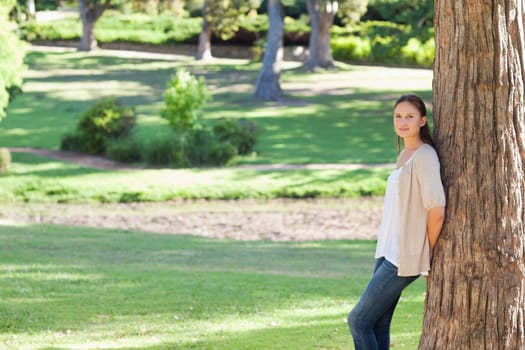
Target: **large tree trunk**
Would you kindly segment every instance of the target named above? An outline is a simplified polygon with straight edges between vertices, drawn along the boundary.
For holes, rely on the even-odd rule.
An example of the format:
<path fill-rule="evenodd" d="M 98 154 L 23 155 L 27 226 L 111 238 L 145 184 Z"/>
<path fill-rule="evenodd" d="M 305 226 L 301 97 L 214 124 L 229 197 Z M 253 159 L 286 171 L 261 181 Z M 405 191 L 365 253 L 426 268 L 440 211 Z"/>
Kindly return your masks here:
<path fill-rule="evenodd" d="M 283 95 L 280 85 L 281 66 L 283 54 L 283 38 L 284 24 L 281 4 L 279 0 L 268 0 L 268 13 L 270 22 L 266 47 L 263 60 L 263 65 L 256 83 L 255 96 L 259 99 L 265 101 L 275 101 L 280 99 Z"/>
<path fill-rule="evenodd" d="M 97 48 L 97 42 L 95 38 L 94 29 L 96 22 L 100 17 L 105 9 L 109 6 L 111 0 L 101 0 L 94 3 L 88 0 L 78 0 L 80 16 L 82 21 L 82 36 L 80 44 L 78 49 L 85 51 L 90 51 Z"/>
<path fill-rule="evenodd" d="M 211 23 L 208 22 L 206 18 L 206 12 L 207 2 L 205 1 L 203 5 L 203 12 L 202 16 L 203 20 L 202 30 L 199 36 L 198 46 L 197 59 L 207 61 L 213 58 L 211 51 L 211 45 L 212 27 Z"/>
<path fill-rule="evenodd" d="M 433 92 L 434 100 L 435 139 L 441 158 L 443 180 L 448 198 L 445 227 L 436 248 L 427 294 L 423 331 L 419 346 L 421 350 L 460 349 L 525 349 L 525 263 L 524 258 L 525 184 L 524 47 L 524 2 L 516 0 L 445 0 L 435 2 L 436 51 Z"/>
<path fill-rule="evenodd" d="M 311 32 L 309 42 L 309 54 L 307 64 L 308 70 L 314 70 L 318 68 L 333 68 L 334 65 L 330 42 L 331 34 L 330 30 L 338 9 L 338 1 L 329 1 L 327 2 L 315 0 L 307 0 L 307 6 L 310 19 Z"/>

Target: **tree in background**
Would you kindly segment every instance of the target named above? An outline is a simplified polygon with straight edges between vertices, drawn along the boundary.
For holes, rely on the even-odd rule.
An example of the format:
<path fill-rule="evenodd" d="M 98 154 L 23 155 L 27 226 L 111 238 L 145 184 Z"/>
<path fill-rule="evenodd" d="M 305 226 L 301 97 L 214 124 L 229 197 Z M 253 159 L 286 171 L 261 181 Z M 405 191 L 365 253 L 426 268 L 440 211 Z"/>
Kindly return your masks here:
<path fill-rule="evenodd" d="M 0 121 L 6 116 L 5 110 L 13 93 L 17 87 L 22 86 L 22 76 L 24 68 L 23 60 L 24 54 L 23 44 L 14 33 L 15 25 L 8 20 L 8 14 L 15 4 L 15 0 L 0 0 Z"/>
<path fill-rule="evenodd" d="M 279 100 L 282 96 L 282 92 L 280 84 L 281 65 L 283 54 L 283 43 L 284 21 L 282 6 L 280 0 L 269 0 L 268 4 L 269 28 L 266 48 L 263 59 L 263 66 L 260 72 L 256 83 L 255 94 L 256 98 L 265 101 L 274 101 Z"/>
<path fill-rule="evenodd" d="M 105 10 L 109 7 L 111 0 L 78 0 L 80 16 L 82 21 L 82 36 L 80 44 L 79 49 L 85 51 L 90 51 L 98 47 L 95 36 L 94 29 L 96 22 L 100 17 Z"/>
<path fill-rule="evenodd" d="M 426 301 L 423 331 L 418 349 L 462 349 L 466 350 L 525 349 L 525 230 L 525 66 L 525 32 L 523 24 L 524 9 L 522 0 L 458 0 L 454 1 L 437 1 L 435 10 L 436 50 L 433 89 L 433 113 L 435 129 L 435 140 L 441 159 L 443 179 L 448 198 L 445 225 L 435 250 Z"/>
<path fill-rule="evenodd" d="M 310 22 L 311 30 L 309 42 L 309 52 L 307 66 L 309 70 L 314 70 L 317 68 L 330 68 L 334 66 L 330 41 L 331 35 L 331 27 L 338 12 L 342 12 L 344 20 L 348 23 L 358 22 L 361 16 L 366 12 L 367 0 L 344 0 L 340 1 L 326 0 L 307 0 L 307 7 L 310 18 Z"/>
<path fill-rule="evenodd" d="M 5 110 L 10 100 L 13 96 L 13 91 L 22 85 L 22 76 L 24 68 L 23 62 L 24 56 L 24 51 L 22 43 L 14 33 L 15 25 L 8 20 L 8 15 L 11 10 L 16 4 L 15 0 L 0 0 L 0 122 L 6 115 Z M 10 166 L 11 160 L 9 149 L 0 148 L 0 173 L 8 171 Z"/>
<path fill-rule="evenodd" d="M 211 47 L 211 38 L 213 32 L 218 35 L 224 40 L 230 39 L 239 28 L 239 21 L 245 16 L 252 14 L 256 14 L 256 9 L 260 4 L 260 0 L 206 0 L 203 2 L 202 13 L 203 23 L 201 32 L 199 36 L 199 42 L 198 46 L 197 59 L 202 60 L 208 60 L 212 58 Z"/>

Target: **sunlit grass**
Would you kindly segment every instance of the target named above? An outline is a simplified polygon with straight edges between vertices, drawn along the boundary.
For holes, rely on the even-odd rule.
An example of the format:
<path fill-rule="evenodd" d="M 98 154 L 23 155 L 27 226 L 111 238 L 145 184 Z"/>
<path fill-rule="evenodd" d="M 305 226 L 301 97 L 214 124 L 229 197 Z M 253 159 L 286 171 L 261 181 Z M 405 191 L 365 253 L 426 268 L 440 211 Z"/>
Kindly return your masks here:
<path fill-rule="evenodd" d="M 1 146 L 19 146 L 58 149 L 62 135 L 74 128 L 83 111 L 100 98 L 110 96 L 121 98 L 125 104 L 134 105 L 138 115 L 138 126 L 132 136 L 145 143 L 171 130 L 160 116 L 166 82 L 178 67 L 185 67 L 206 78 L 214 97 L 204 110 L 203 123 L 210 123 L 219 118 L 248 118 L 262 127 L 263 131 L 255 154 L 235 159 L 235 163 L 287 163 L 380 163 L 394 161 L 396 153 L 391 117 L 392 103 L 398 95 L 409 91 L 419 93 L 430 102 L 432 74 L 431 70 L 356 66 L 346 65 L 339 70 L 313 74 L 307 73 L 295 62 L 286 62 L 283 74 L 283 89 L 286 95 L 284 101 L 277 103 L 262 103 L 253 99 L 253 91 L 260 64 L 241 60 L 219 60 L 210 64 L 204 64 L 183 56 L 170 60 L 160 58 L 147 58 L 138 52 L 135 58 L 112 54 L 102 51 L 89 54 L 74 51 L 56 52 L 43 50 L 30 52 L 27 57 L 28 71 L 22 93 L 8 107 L 8 116 L 0 127 Z"/>
<path fill-rule="evenodd" d="M 85 168 L 75 164 L 61 162 L 38 156 L 14 153 L 11 171 L 6 175 L 0 176 L 0 200 L 7 202 L 57 202 L 61 203 L 163 201 L 179 198 L 188 199 L 206 198 L 211 199 L 270 198 L 284 197 L 293 198 L 345 197 L 357 197 L 365 195 L 383 195 L 385 187 L 385 180 L 389 172 L 389 168 L 381 168 L 350 170 L 339 169 L 317 170 L 260 170 L 229 168 L 177 169 L 120 170 L 108 171 Z"/>
<path fill-rule="evenodd" d="M 343 241 L 280 243 L 257 241 L 245 242 L 94 229 L 47 226 L 0 227 L 0 347 L 8 349 L 316 349 L 353 349 L 344 319 L 361 294 L 369 278 L 373 264 L 374 241 Z M 414 349 L 418 341 L 422 318 L 425 282 L 419 279 L 405 291 L 393 321 L 392 341 L 398 349 Z"/>

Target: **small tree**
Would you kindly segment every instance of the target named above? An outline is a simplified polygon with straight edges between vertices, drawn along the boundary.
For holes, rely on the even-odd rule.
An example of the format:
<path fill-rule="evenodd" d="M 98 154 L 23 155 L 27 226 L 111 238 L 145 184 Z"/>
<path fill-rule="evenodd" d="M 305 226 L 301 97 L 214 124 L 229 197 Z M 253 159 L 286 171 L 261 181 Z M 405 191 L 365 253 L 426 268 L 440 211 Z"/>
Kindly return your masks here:
<path fill-rule="evenodd" d="M 210 97 L 206 84 L 203 78 L 197 78 L 184 69 L 179 69 L 171 78 L 167 84 L 167 88 L 164 95 L 165 107 L 160 114 L 165 118 L 178 135 L 180 143 L 181 158 L 184 159 L 184 148 L 185 134 L 197 125 L 200 111 L 203 106 Z"/>

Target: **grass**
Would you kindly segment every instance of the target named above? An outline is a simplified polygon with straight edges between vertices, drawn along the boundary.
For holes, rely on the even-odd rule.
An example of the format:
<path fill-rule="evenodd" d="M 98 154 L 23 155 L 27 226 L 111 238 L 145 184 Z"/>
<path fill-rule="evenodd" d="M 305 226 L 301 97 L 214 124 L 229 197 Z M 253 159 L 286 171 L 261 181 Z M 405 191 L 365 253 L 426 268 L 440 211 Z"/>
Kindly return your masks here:
<path fill-rule="evenodd" d="M 344 319 L 364 289 L 372 270 L 374 241 L 342 241 L 277 243 L 265 241 L 246 242 L 83 228 L 74 228 L 40 225 L 36 226 L 0 226 L 0 276 L 4 282 L 0 284 L 0 347 L 11 349 L 145 349 L 149 350 L 198 349 L 353 349 Z M 392 331 L 392 341 L 397 349 L 414 349 L 417 345 L 422 322 L 425 281 L 419 279 L 406 290 L 394 317 Z"/>
<path fill-rule="evenodd" d="M 113 202 L 164 201 L 177 198 L 188 199 L 206 198 L 211 199 L 266 198 L 286 197 L 293 198 L 338 197 L 358 197 L 364 195 L 380 195 L 384 193 L 385 182 L 389 169 L 331 170 L 283 170 L 263 171 L 244 169 L 219 168 L 211 169 L 162 169 L 119 171 L 105 171 L 85 168 L 69 163 L 64 163 L 33 155 L 14 153 L 12 169 L 9 174 L 0 176 L 0 200 L 4 202 L 42 202 L 75 203 L 84 202 Z"/>
<path fill-rule="evenodd" d="M 391 162 L 396 156 L 395 142 L 390 115 L 393 101 L 400 94 L 409 91 L 421 94 L 426 100 L 431 100 L 431 70 L 343 66 L 340 71 L 311 74 L 304 73 L 295 63 L 287 63 L 283 75 L 283 87 L 287 95 L 284 103 L 261 103 L 253 99 L 252 94 L 260 64 L 237 60 L 221 60 L 207 66 L 184 57 L 179 60 L 143 59 L 111 56 L 103 52 L 89 54 L 78 52 L 33 51 L 29 53 L 26 60 L 29 67 L 23 92 L 8 107 L 8 116 L 0 127 L 0 138 L 3 146 L 19 146 L 58 149 L 61 135 L 73 129 L 84 110 L 100 98 L 110 96 L 121 98 L 125 104 L 134 105 L 139 117 L 134 137 L 145 143 L 163 133 L 171 132 L 159 114 L 163 104 L 163 93 L 168 78 L 177 68 L 183 66 L 206 79 L 215 98 L 202 112 L 205 124 L 222 117 L 248 118 L 261 126 L 264 130 L 255 154 L 235 159 L 235 164 L 308 163 L 378 163 Z"/>

